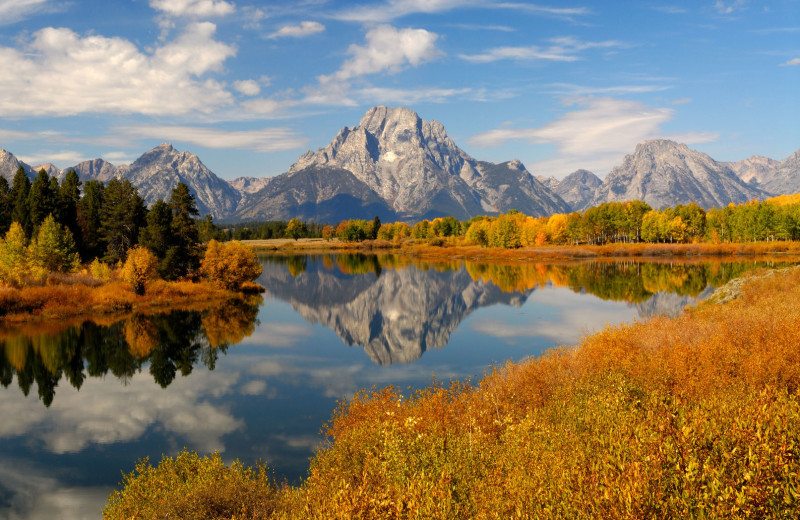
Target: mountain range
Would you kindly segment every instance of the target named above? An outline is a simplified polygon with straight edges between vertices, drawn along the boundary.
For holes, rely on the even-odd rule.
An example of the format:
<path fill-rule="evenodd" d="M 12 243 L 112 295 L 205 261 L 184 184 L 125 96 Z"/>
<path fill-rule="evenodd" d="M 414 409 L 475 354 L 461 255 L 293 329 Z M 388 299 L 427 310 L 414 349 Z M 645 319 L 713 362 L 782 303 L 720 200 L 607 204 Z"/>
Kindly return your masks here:
<path fill-rule="evenodd" d="M 514 208 L 528 215 L 541 216 L 584 209 L 604 202 L 640 199 L 657 208 L 693 202 L 707 208 L 800 191 L 800 150 L 782 161 L 756 156 L 736 162 L 720 162 L 683 144 L 661 139 L 643 142 L 602 180 L 587 170 L 578 170 L 561 180 L 532 175 L 518 159 L 497 164 L 474 159 L 455 144 L 440 122 L 422 120 L 417 113 L 407 108 L 372 107 L 356 126 L 344 127 L 326 147 L 302 154 L 286 173 L 273 177 L 241 177 L 232 181 L 223 180 L 206 167 L 194 153 L 180 152 L 167 142 L 147 152 L 129 165 L 116 166 L 102 159 L 93 159 L 62 170 L 49 163 L 31 167 L 4 150 L 0 150 L 0 174 L 10 181 L 20 165 L 31 178 L 41 169 L 60 179 L 73 168 L 83 181 L 128 178 L 148 204 L 169 198 L 172 188 L 179 182 L 187 183 L 195 196 L 199 212 L 223 221 L 300 219 L 334 223 L 347 218 L 371 218 L 378 214 L 383 221 L 400 220 L 413 221 L 451 215 L 463 220 L 479 215 L 506 212 Z"/>

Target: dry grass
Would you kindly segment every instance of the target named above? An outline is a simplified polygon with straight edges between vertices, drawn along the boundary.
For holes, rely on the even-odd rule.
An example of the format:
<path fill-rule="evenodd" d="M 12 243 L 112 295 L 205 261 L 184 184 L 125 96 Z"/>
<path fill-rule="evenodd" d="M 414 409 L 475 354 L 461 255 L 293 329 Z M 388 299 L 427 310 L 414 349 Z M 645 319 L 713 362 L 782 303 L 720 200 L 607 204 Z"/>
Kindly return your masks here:
<path fill-rule="evenodd" d="M 330 442 L 313 457 L 308 478 L 299 488 L 277 488 L 272 518 L 410 519 L 493 518 L 796 518 L 800 503 L 800 270 L 795 267 L 771 276 L 755 277 L 742 287 L 741 297 L 725 305 L 706 304 L 675 319 L 659 318 L 640 323 L 611 327 L 584 339 L 579 346 L 554 350 L 537 359 L 493 369 L 478 383 L 435 384 L 410 396 L 390 387 L 361 393 L 340 406 L 324 430 Z M 157 493 L 129 479 L 121 495 L 135 498 L 140 509 L 159 503 L 158 518 L 174 510 L 172 503 L 156 502 Z M 207 511 L 205 518 L 230 518 Z"/>
<path fill-rule="evenodd" d="M 146 294 L 138 296 L 131 290 L 130 285 L 119 281 L 112 281 L 98 285 L 94 283 L 87 285 L 81 283 L 49 285 L 38 287 L 10 288 L 0 288 L 0 319 L 5 325 L 29 321 L 64 320 L 79 317 L 84 318 L 91 317 L 94 321 L 99 315 L 120 315 L 133 312 L 148 314 L 168 308 L 194 308 L 198 310 L 207 307 L 210 303 L 224 301 L 239 294 L 219 288 L 210 283 L 181 281 L 169 282 L 159 280 L 149 283 Z"/>

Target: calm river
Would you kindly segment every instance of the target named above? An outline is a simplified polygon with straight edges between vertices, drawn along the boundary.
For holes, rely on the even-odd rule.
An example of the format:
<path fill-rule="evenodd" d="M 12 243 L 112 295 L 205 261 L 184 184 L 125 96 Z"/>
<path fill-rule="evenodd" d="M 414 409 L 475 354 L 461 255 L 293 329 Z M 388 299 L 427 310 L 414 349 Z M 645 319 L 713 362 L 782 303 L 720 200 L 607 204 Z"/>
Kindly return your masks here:
<path fill-rule="evenodd" d="M 433 381 L 480 376 L 488 366 L 537 355 L 554 346 L 571 343 L 609 323 L 628 322 L 661 313 L 672 314 L 708 295 L 712 288 L 755 267 L 780 264 L 772 262 L 620 263 L 595 261 L 572 264 L 419 263 L 395 256 L 323 255 L 287 257 L 263 257 L 264 271 L 259 281 L 268 291 L 247 303 L 229 304 L 202 311 L 182 310 L 155 316 L 129 316 L 120 322 L 39 325 L 38 329 L 0 330 L 0 519 L 69 519 L 98 518 L 109 494 L 140 457 L 156 462 L 163 454 L 174 455 L 184 447 L 203 453 L 219 450 L 226 460 L 266 461 L 278 477 L 297 482 L 305 473 L 321 428 L 341 398 L 372 386 L 422 387 Z"/>

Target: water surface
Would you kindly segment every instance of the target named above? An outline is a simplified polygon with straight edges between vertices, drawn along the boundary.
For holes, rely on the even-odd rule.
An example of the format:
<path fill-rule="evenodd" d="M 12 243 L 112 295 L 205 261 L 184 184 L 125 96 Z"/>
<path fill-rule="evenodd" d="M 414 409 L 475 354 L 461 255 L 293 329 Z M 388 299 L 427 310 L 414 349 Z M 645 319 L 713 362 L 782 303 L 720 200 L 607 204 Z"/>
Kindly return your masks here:
<path fill-rule="evenodd" d="M 219 450 L 226 460 L 266 461 L 279 477 L 295 482 L 307 471 L 309 457 L 320 440 L 319 431 L 340 399 L 371 386 L 423 387 L 433 381 L 480 376 L 490 365 L 539 355 L 549 347 L 577 342 L 581 336 L 611 323 L 628 322 L 661 313 L 674 314 L 732 278 L 765 263 L 751 262 L 585 262 L 576 264 L 415 262 L 392 255 L 263 256 L 264 272 L 259 281 L 268 291 L 249 302 L 229 302 L 204 311 L 180 310 L 153 316 L 131 315 L 112 323 L 46 324 L 0 331 L 0 491 L 0 518 L 97 518 L 110 492 L 140 458 L 175 454 L 184 447 L 203 453 Z"/>

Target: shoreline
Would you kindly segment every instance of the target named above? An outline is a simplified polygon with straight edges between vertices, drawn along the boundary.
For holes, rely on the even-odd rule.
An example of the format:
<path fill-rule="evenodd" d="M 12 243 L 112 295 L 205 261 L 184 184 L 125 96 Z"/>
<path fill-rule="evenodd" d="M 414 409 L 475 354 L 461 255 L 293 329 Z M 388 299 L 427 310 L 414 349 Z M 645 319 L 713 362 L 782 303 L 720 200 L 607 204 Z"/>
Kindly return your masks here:
<path fill-rule="evenodd" d="M 376 240 L 360 242 L 342 242 L 337 239 L 327 240 L 314 238 L 294 240 L 290 239 L 252 240 L 243 242 L 258 253 L 309 254 L 344 253 L 392 254 L 448 260 L 514 260 L 518 261 L 539 260 L 574 260 L 598 258 L 612 258 L 616 259 L 680 257 L 684 258 L 734 256 L 785 255 L 800 255 L 800 242 L 789 241 L 779 242 L 723 243 L 717 244 L 698 243 L 694 244 L 651 244 L 647 243 L 592 245 L 552 245 L 509 249 L 484 247 L 466 244 L 462 241 L 451 239 L 439 245 L 429 244 L 427 240 L 408 239 L 400 243 Z"/>
<path fill-rule="evenodd" d="M 14 327 L 50 321 L 68 322 L 85 321 L 116 321 L 132 314 L 155 314 L 171 309 L 194 310 L 204 310 L 231 299 L 244 299 L 260 291 L 255 284 L 246 291 L 232 291 L 219 288 L 208 282 L 170 282 L 159 280 L 150 284 L 146 294 L 138 296 L 130 289 L 129 285 L 119 281 L 111 281 L 94 287 L 82 284 L 62 284 L 21 288 L 0 288 L 0 327 Z"/>

